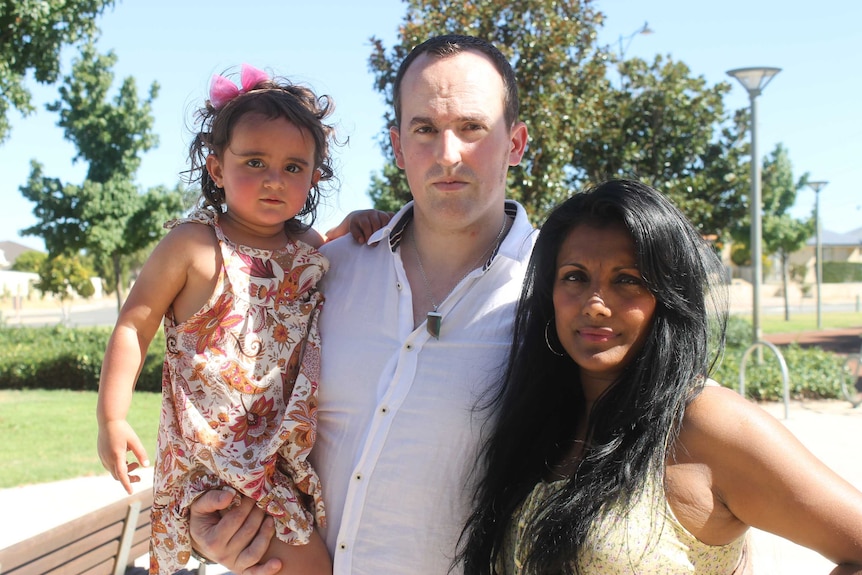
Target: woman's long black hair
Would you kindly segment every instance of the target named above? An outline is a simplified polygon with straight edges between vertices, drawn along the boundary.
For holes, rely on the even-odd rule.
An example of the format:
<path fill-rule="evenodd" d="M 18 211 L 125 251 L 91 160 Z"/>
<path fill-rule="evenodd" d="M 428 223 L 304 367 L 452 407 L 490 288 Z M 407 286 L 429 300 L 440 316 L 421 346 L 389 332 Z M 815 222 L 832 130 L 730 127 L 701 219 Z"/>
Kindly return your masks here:
<path fill-rule="evenodd" d="M 616 382 L 595 403 L 587 418 L 587 442 L 581 463 L 573 477 L 528 520 L 529 544 L 524 571 L 528 573 L 576 573 L 576 559 L 592 527 L 610 505 L 626 505 L 643 489 L 650 474 L 663 479 L 665 461 L 678 434 L 686 405 L 696 395 L 722 350 L 726 317 L 720 282 L 722 267 L 714 252 L 678 209 L 654 189 L 633 180 L 611 180 L 569 198 L 551 213 L 538 236 L 519 301 L 511 351 L 503 384 L 488 406 L 493 410 L 493 431 L 484 448 L 484 474 L 477 488 L 473 509 L 461 538 L 459 553 L 467 575 L 492 573 L 512 514 L 572 440 L 584 403 L 578 367 L 567 355 L 557 356 L 547 346 L 545 331 L 550 320 L 551 343 L 556 342 L 552 294 L 559 248 L 572 229 L 582 223 L 597 227 L 622 222 L 634 239 L 638 267 L 657 302 L 651 328 L 641 351 Z M 710 302 L 719 304 L 713 309 L 707 309 Z"/>

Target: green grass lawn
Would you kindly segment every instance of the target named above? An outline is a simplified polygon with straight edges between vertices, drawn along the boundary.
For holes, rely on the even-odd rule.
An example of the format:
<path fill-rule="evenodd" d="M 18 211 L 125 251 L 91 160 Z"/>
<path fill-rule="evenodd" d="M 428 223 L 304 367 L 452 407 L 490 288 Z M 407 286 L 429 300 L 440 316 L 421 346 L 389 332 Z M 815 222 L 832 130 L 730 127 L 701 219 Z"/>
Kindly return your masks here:
<path fill-rule="evenodd" d="M 761 314 L 760 319 L 761 329 L 765 334 L 778 333 L 792 333 L 817 330 L 816 312 L 806 313 L 795 313 L 791 311 L 790 320 L 786 322 L 783 314 Z M 862 312 L 850 311 L 846 312 L 822 312 L 821 321 L 823 329 L 848 328 L 862 327 Z M 743 317 L 751 318 L 750 314 L 737 314 Z"/>
<path fill-rule="evenodd" d="M 107 473 L 101 464 L 96 450 L 97 428 L 95 413 L 97 393 L 57 390 L 32 390 L 18 391 L 0 390 L 0 434 L 4 438 L 0 445 L 0 488 Z M 135 393 L 129 420 L 146 447 L 150 460 L 155 461 L 156 436 L 160 409 L 160 393 Z"/>

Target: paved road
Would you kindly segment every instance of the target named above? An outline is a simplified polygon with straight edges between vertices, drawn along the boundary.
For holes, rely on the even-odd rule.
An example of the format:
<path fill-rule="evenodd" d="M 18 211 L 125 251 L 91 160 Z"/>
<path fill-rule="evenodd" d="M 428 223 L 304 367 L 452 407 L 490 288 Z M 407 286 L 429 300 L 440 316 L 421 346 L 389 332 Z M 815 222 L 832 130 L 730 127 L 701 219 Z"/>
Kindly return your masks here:
<path fill-rule="evenodd" d="M 43 302 L 36 304 L 25 302 L 23 310 L 18 311 L 5 307 L 0 310 L 0 317 L 5 324 L 11 326 L 37 326 L 56 325 L 64 321 L 61 306 Z M 67 324 L 73 326 L 114 325 L 117 317 L 116 300 L 112 296 L 96 301 L 79 301 L 72 305 Z M 821 312 L 845 312 L 856 313 L 860 311 L 860 303 L 836 302 L 823 302 Z M 766 315 L 784 315 L 784 306 L 775 297 L 766 299 L 761 306 L 761 314 Z M 737 315 L 750 314 L 751 303 L 746 301 L 733 303 L 730 312 Z M 794 303 L 791 307 L 791 316 L 802 313 L 813 313 L 817 310 L 810 304 L 800 305 Z"/>
<path fill-rule="evenodd" d="M 35 327 L 59 325 L 64 319 L 63 310 L 59 304 L 55 305 L 42 302 L 38 305 L 25 304 L 23 310 L 17 310 L 6 308 L 0 310 L 0 316 L 6 326 L 24 326 Z M 113 326 L 117 318 L 116 300 L 109 298 L 91 302 L 78 302 L 71 306 L 68 312 L 67 325 L 74 327 L 95 326 Z"/>

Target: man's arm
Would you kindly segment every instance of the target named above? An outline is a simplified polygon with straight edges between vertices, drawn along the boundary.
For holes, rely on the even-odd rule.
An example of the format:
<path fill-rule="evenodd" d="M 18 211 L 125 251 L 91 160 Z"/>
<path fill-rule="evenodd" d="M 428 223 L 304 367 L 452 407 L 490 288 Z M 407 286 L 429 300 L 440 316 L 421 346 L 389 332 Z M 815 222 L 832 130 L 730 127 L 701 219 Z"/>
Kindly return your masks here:
<path fill-rule="evenodd" d="M 281 569 L 281 561 L 273 558 L 259 565 L 268 548 L 275 531 L 274 520 L 266 515 L 250 498 L 242 497 L 241 504 L 228 510 L 234 494 L 224 491 L 214 490 L 203 494 L 190 506 L 190 530 L 193 548 L 202 556 L 228 568 L 235 573 L 243 575 L 273 575 Z"/>

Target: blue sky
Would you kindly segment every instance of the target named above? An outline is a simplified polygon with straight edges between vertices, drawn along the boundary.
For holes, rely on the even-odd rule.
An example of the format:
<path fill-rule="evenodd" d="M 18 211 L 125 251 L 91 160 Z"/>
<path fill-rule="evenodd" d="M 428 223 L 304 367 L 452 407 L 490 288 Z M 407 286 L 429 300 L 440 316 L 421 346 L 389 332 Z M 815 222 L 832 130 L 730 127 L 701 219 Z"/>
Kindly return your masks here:
<path fill-rule="evenodd" d="M 321 210 L 317 227 L 324 232 L 351 210 L 371 206 L 367 194 L 370 173 L 380 170 L 384 161 L 376 140 L 387 133 L 381 117 L 386 109 L 367 66 L 372 34 L 392 45 L 406 6 L 399 0 L 297 2 L 293 0 L 246 2 L 207 1 L 123 0 L 101 17 L 101 51 L 114 50 L 119 58 L 114 70 L 118 79 L 134 75 L 142 94 L 153 80 L 162 86 L 154 107 L 160 146 L 144 155 L 137 183 L 144 188 L 157 185 L 173 186 L 186 166 L 189 114 L 206 94 L 211 75 L 246 62 L 287 76 L 334 97 L 339 134 L 350 143 L 335 150 L 340 189 Z M 688 0 L 601 0 L 597 5 L 607 16 L 599 41 L 614 46 L 648 22 L 653 34 L 632 36 L 625 54 L 650 60 L 657 54 L 670 55 L 712 84 L 727 80 L 734 86 L 726 101 L 730 109 L 748 107 L 748 95 L 725 71 L 747 66 L 771 66 L 783 68 L 758 99 L 758 140 L 761 157 L 781 142 L 788 148 L 796 179 L 807 170 L 813 179 L 830 181 L 819 195 L 823 229 L 843 233 L 862 226 L 862 114 L 859 109 L 862 78 L 860 58 L 862 3 L 839 0 L 725 0 L 721 2 L 692 2 Z M 41 238 L 18 236 L 18 231 L 34 223 L 33 204 L 21 196 L 18 187 L 26 183 L 31 158 L 43 163 L 46 175 L 79 185 L 87 166 L 71 162 L 75 151 L 55 125 L 56 116 L 44 110 L 44 103 L 56 100 L 56 89 L 31 84 L 40 111 L 26 119 L 12 113 L 12 137 L 0 147 L 0 195 L 4 200 L 0 216 L 0 238 L 43 249 Z M 793 212 L 798 217 L 808 216 L 814 208 L 814 191 L 802 190 Z"/>

